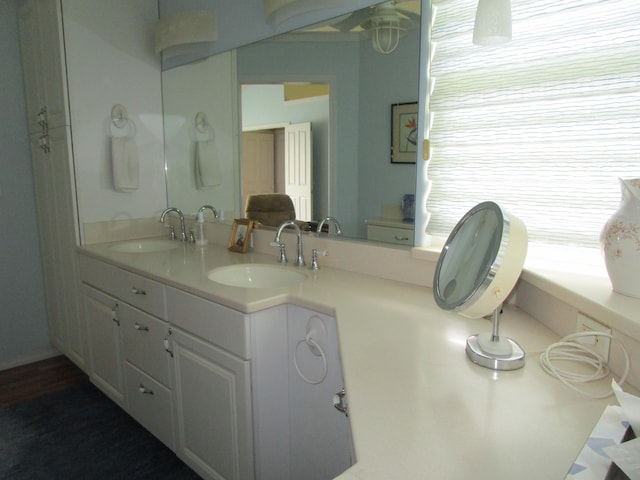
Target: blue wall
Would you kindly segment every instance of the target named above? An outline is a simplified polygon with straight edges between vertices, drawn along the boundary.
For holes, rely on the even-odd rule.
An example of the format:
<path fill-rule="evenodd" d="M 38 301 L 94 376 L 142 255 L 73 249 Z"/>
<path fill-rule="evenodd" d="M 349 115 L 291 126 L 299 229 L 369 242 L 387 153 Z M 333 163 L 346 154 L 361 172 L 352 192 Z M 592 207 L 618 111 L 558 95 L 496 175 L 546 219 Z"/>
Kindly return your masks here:
<path fill-rule="evenodd" d="M 403 38 L 395 51 L 387 55 L 376 53 L 368 41 L 354 42 L 261 42 L 237 49 L 238 79 L 252 75 L 279 76 L 288 75 L 303 79 L 305 75 L 331 77 L 335 82 L 335 91 L 331 91 L 336 110 L 336 124 L 328 131 L 336 136 L 334 184 L 335 188 L 334 196 L 337 206 L 332 212 L 340 221 L 347 236 L 366 237 L 366 218 L 381 217 L 383 204 L 400 204 L 403 194 L 415 192 L 416 165 L 412 164 L 390 164 L 391 105 L 395 103 L 417 102 L 418 96 L 419 28 L 414 28 Z M 262 117 L 262 123 L 275 123 L 283 119 Z"/>
<path fill-rule="evenodd" d="M 2 70 L 0 77 L 0 104 L 2 108 L 0 119 L 0 188 L 2 192 L 0 202 L 0 369 L 49 355 L 52 350 L 49 342 L 44 300 L 44 291 L 40 260 L 35 203 L 28 140 L 17 19 L 17 0 L 0 0 L 0 63 Z"/>

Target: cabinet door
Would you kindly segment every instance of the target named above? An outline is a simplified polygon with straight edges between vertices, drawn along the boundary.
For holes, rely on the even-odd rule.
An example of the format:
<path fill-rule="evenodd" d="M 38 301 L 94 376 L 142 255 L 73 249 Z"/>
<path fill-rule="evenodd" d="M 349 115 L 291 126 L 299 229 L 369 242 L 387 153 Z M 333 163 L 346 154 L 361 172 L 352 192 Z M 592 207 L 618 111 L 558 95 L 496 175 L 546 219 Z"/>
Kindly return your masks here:
<path fill-rule="evenodd" d="M 47 311 L 52 343 L 81 367 L 84 367 L 85 355 L 84 326 L 82 320 L 82 303 L 80 289 L 79 268 L 76 247 L 78 241 L 75 211 L 75 190 L 71 182 L 70 151 L 70 133 L 68 127 L 50 130 L 48 138 L 49 151 L 45 152 L 40 146 L 39 134 L 33 134 L 30 138 L 37 212 L 39 224 L 41 253 L 47 305 Z"/>
<path fill-rule="evenodd" d="M 24 76 L 27 102 L 29 132 L 41 131 L 40 121 L 45 120 L 49 129 L 70 124 L 67 107 L 66 75 L 61 24 L 61 8 L 59 0 L 25 0 L 19 12 L 20 35 Z M 40 114 L 43 109 L 47 111 Z"/>
<path fill-rule="evenodd" d="M 220 480 L 236 480 L 253 479 L 253 455 L 251 426 L 250 379 L 250 362 L 238 358 L 174 327 L 171 336 L 174 405 L 176 409 L 177 455 L 204 478 Z"/>
<path fill-rule="evenodd" d="M 88 335 L 90 366 L 90 378 L 92 382 L 114 401 L 124 409 L 124 390 L 123 369 L 118 314 L 118 301 L 111 297 L 86 285 L 84 291 L 86 320 Z"/>

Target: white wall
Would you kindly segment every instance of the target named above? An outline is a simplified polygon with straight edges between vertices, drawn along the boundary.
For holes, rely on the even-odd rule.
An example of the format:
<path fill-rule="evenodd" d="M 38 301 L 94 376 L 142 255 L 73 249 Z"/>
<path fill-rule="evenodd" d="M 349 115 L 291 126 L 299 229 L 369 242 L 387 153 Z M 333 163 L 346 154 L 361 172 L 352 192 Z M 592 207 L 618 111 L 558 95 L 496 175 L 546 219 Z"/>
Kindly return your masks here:
<path fill-rule="evenodd" d="M 62 0 L 62 4 L 72 125 L 73 143 L 80 223 L 133 218 L 145 218 L 158 215 L 166 206 L 161 95 L 160 61 L 153 51 L 153 28 L 158 19 L 157 0 L 139 0 L 132 2 L 125 0 Z M 109 124 L 111 110 L 114 104 L 124 104 L 137 130 L 136 142 L 138 150 L 140 168 L 140 188 L 132 193 L 117 193 L 113 188 L 110 158 Z"/>
<path fill-rule="evenodd" d="M 240 212 L 239 192 L 236 187 L 239 183 L 239 167 L 236 161 L 238 148 L 237 118 L 235 114 L 237 101 L 237 84 L 235 72 L 235 55 L 228 52 L 213 56 L 204 61 L 169 70 L 162 73 L 167 166 L 168 198 L 169 205 L 179 208 L 186 214 L 194 214 L 201 205 L 208 204 L 213 206 L 220 212 Z M 209 132 L 202 134 L 197 133 L 195 127 L 195 115 L 200 112 L 204 113 L 209 123 L 220 169 L 221 184 L 201 189 L 196 189 L 194 170 L 196 137 L 202 140 L 210 138 Z M 193 92 L 207 93 L 193 96 Z M 204 212 L 210 218 L 211 213 Z"/>
<path fill-rule="evenodd" d="M 53 350 L 49 343 L 40 258 L 32 172 L 27 132 L 26 111 L 21 63 L 15 0 L 0 0 L 0 63 L 2 67 L 0 78 L 0 103 L 4 112 L 0 117 L 0 222 L 0 345 L 0 370 L 19 364 L 40 359 L 52 354 Z"/>

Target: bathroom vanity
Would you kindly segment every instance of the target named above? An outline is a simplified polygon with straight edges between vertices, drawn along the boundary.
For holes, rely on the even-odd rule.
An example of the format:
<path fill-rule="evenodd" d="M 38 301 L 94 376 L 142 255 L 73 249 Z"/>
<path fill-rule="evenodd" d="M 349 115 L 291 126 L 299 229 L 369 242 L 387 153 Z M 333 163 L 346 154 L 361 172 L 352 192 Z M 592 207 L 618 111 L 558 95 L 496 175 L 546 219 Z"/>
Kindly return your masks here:
<path fill-rule="evenodd" d="M 276 264 L 276 256 L 257 253 L 236 254 L 217 244 L 200 247 L 179 242 L 171 250 L 142 253 L 118 252 L 113 243 L 79 247 L 81 274 L 85 286 L 91 379 L 205 478 L 313 478 L 368 479 L 410 478 L 483 479 L 506 478 L 535 479 L 564 477 L 606 405 L 607 400 L 591 400 L 572 391 L 542 372 L 536 356 L 558 337 L 515 307 L 505 306 L 504 332 L 518 338 L 528 358 L 523 369 L 498 373 L 475 365 L 464 355 L 465 338 L 490 326 L 487 319 L 469 319 L 438 309 L 428 288 L 322 266 L 317 272 Z M 312 416 L 299 409 L 313 398 L 295 403 L 286 399 L 282 389 L 296 390 L 295 382 L 300 380 L 286 356 L 302 352 L 296 348 L 313 316 L 323 319 L 329 333 L 339 338 L 339 352 L 326 350 L 329 365 L 342 367 L 328 372 L 329 396 L 346 387 L 349 419 L 333 408 L 332 398 L 322 402 L 333 416 L 316 411 L 319 418 L 332 418 L 337 424 L 304 422 Z M 258 263 L 304 274 L 302 281 L 275 288 L 240 288 L 209 280 L 210 271 L 223 266 Z M 326 445 L 291 453 L 311 438 L 324 425 L 343 443 L 335 451 Z M 278 449 L 272 440 L 294 429 L 287 422 L 301 421 L 297 437 L 289 436 L 287 449 Z M 342 466 L 339 472 L 320 471 L 323 465 Z M 349 426 L 355 456 L 350 458 Z M 311 473 L 294 473 L 295 468 L 309 468 Z M 287 472 L 276 471 L 286 462 Z"/>
<path fill-rule="evenodd" d="M 150 277 L 141 270 L 134 273 L 115 264 L 83 253 L 80 257 L 89 347 L 89 373 L 92 382 L 204 478 L 219 479 L 261 479 L 332 478 L 351 465 L 351 453 L 347 418 L 332 407 L 333 396 L 343 388 L 334 318 L 308 309 L 280 304 L 250 312 L 243 312 Z M 302 365 L 305 347 L 298 344 L 310 322 L 315 322 L 328 333 L 322 354 L 325 367 L 322 382 L 306 386 L 289 366 L 289 357 L 295 354 Z M 113 253 L 119 260 L 161 260 L 170 272 L 177 262 L 189 271 L 190 255 L 203 256 L 203 249 L 176 241 L 171 251 L 151 253 Z M 317 367 L 310 363 L 305 367 L 315 376 Z M 191 270 L 197 279 L 202 270 Z M 311 438 L 307 434 L 309 425 L 313 428 Z"/>

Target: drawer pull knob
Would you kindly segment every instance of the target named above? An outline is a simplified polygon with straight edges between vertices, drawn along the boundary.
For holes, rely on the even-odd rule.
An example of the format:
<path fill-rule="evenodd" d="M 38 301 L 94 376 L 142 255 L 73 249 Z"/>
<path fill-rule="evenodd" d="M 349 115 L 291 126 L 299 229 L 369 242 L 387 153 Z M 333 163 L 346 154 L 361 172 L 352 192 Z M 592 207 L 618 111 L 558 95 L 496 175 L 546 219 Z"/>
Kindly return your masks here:
<path fill-rule="evenodd" d="M 132 286 L 131 292 L 136 295 L 146 295 L 146 291 L 142 289 L 140 289 L 134 286 L 133 288 Z"/>
<path fill-rule="evenodd" d="M 406 236 L 395 235 L 394 238 L 395 240 L 400 241 L 406 241 L 410 239 Z"/>
<path fill-rule="evenodd" d="M 149 327 L 142 325 L 137 322 L 135 322 L 134 328 L 139 331 L 149 331 Z"/>
<path fill-rule="evenodd" d="M 142 384 L 140 384 L 139 387 L 139 392 L 143 394 L 151 395 L 155 395 L 153 391 L 148 389 Z"/>

